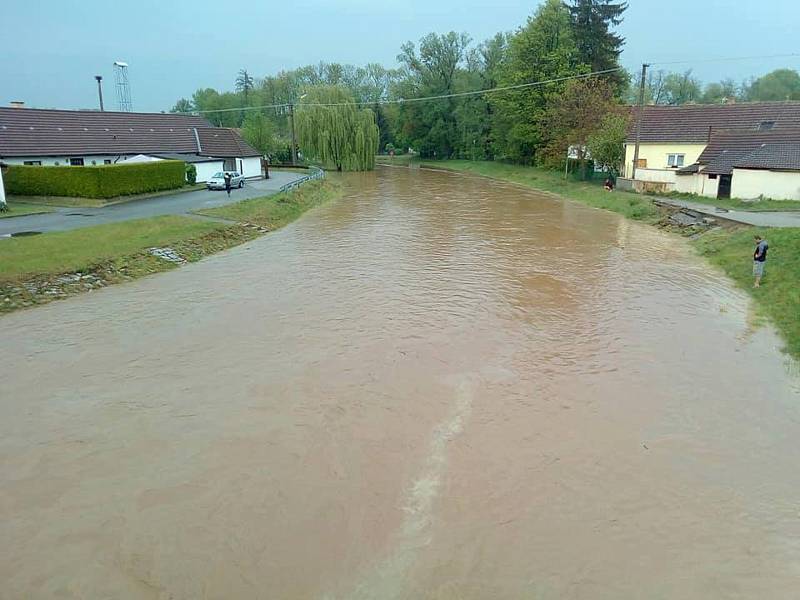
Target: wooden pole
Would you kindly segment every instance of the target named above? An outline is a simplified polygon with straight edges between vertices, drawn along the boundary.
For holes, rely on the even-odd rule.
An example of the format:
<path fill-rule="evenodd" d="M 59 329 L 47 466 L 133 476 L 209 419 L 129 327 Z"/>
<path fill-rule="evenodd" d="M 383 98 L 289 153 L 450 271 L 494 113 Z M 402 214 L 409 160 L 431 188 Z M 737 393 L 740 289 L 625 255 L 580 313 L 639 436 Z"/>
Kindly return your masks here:
<path fill-rule="evenodd" d="M 643 117 L 643 111 L 645 95 L 645 88 L 646 72 L 649 64 L 644 63 L 642 67 L 638 108 L 635 142 L 635 148 L 632 169 L 630 178 L 633 180 L 635 179 L 637 164 L 639 159 L 641 128 Z"/>

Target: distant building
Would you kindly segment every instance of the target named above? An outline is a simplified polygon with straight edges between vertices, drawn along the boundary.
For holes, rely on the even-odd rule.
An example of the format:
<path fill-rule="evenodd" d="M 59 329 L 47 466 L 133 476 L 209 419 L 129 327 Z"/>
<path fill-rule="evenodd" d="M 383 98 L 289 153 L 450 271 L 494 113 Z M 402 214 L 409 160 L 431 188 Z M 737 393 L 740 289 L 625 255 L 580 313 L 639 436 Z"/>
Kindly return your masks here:
<path fill-rule="evenodd" d="M 761 196 L 779 199 L 800 199 L 800 171 L 794 165 L 795 149 L 800 148 L 800 102 L 766 102 L 717 105 L 644 106 L 641 130 L 639 158 L 634 185 L 640 191 L 688 192 L 711 197 L 755 198 Z M 634 119 L 626 139 L 624 175 L 632 174 L 637 112 L 634 108 Z"/>
<path fill-rule="evenodd" d="M 247 177 L 261 177 L 261 155 L 232 129 L 213 127 L 203 117 L 172 114 L 28 109 L 17 107 L 9 108 L 1 107 L 0 112 L 0 160 L 8 164 L 83 166 L 88 165 L 118 164 L 137 155 L 146 155 L 156 159 L 176 159 L 195 164 L 198 172 L 198 182 L 203 182 L 217 171 L 224 170 L 239 171 Z"/>

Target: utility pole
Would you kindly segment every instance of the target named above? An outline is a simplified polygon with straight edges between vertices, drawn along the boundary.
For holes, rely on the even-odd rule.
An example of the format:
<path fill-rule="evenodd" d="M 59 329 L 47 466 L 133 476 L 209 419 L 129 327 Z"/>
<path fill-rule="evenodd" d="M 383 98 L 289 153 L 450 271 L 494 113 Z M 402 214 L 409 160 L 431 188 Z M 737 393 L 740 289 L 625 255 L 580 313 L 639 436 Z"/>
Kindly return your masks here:
<path fill-rule="evenodd" d="M 642 70 L 640 84 L 640 89 L 637 120 L 635 139 L 635 146 L 633 162 L 631 174 L 631 180 L 635 179 L 637 165 L 639 158 L 641 128 L 643 117 L 643 111 L 645 96 L 645 85 L 647 68 L 651 65 L 644 63 L 642 66 Z"/>
<path fill-rule="evenodd" d="M 289 111 L 291 130 L 291 140 L 292 146 L 291 150 L 292 160 L 293 166 L 297 165 L 297 146 L 295 129 L 294 110 L 294 104 L 290 103 L 289 106 Z"/>
<path fill-rule="evenodd" d="M 2 163 L 0 163 L 0 212 L 6 212 L 8 209 L 5 193 L 2 172 Z"/>
<path fill-rule="evenodd" d="M 104 111 L 104 107 L 102 89 L 102 75 L 96 75 L 95 78 L 97 82 L 98 91 L 99 99 L 100 111 L 102 112 Z"/>

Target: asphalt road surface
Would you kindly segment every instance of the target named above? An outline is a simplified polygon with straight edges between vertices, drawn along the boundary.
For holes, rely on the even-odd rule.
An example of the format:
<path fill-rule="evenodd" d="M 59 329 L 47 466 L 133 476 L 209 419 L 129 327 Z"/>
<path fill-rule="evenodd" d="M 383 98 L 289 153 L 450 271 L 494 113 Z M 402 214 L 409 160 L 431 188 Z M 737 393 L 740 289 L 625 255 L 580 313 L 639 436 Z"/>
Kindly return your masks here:
<path fill-rule="evenodd" d="M 73 207 L 64 207 L 50 213 L 0 219 L 0 237 L 26 231 L 46 232 L 67 230 L 107 223 L 146 218 L 163 215 L 187 214 L 197 210 L 215 207 L 251 198 L 274 194 L 285 184 L 303 177 L 302 173 L 273 171 L 269 179 L 248 181 L 243 189 L 233 189 L 229 198 L 224 190 L 202 190 L 166 195 L 99 208 Z"/>

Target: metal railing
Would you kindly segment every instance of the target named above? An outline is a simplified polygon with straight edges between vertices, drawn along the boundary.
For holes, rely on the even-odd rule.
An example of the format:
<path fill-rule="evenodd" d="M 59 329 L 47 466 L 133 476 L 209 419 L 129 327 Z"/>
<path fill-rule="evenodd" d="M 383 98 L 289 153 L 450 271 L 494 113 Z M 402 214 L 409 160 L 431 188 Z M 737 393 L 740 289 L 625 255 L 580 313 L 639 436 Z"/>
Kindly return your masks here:
<path fill-rule="evenodd" d="M 310 166 L 309 169 L 310 174 L 293 181 L 282 186 L 279 191 L 282 193 L 299 187 L 306 182 L 319 179 L 323 179 L 325 176 L 325 171 L 322 169 L 314 166 Z"/>

